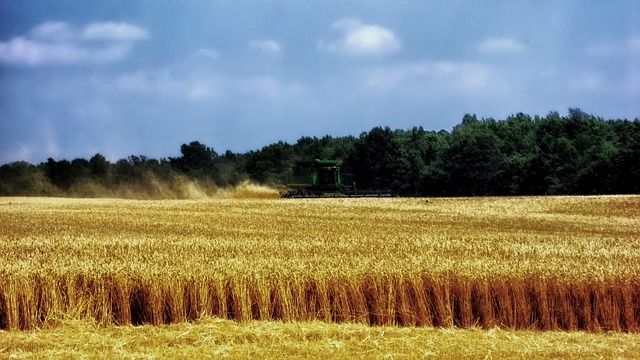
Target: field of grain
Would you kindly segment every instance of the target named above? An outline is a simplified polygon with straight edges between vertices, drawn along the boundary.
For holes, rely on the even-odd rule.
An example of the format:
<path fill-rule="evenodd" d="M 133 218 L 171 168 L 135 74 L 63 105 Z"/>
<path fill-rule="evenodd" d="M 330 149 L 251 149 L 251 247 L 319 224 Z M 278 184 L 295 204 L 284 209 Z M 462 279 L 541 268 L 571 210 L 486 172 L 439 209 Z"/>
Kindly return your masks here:
<path fill-rule="evenodd" d="M 19 359 L 35 358 L 40 359 L 62 358 L 67 359 L 87 358 L 92 359 L 217 359 L 222 358 L 245 359 L 414 359 L 420 358 L 451 359 L 640 359 L 640 335 L 621 332 L 594 333 L 577 331 L 569 332 L 502 329 L 498 327 L 483 329 L 475 327 L 463 329 L 452 327 L 441 328 L 425 327 L 371 326 L 362 324 L 348 323 L 255 321 L 239 322 L 211 317 L 204 317 L 196 321 L 171 324 L 135 326 L 128 325 L 102 327 L 88 320 L 62 321 L 54 327 L 24 331 L 0 332 L 0 358 Z"/>
<path fill-rule="evenodd" d="M 469 198 L 465 199 L 217 199 L 150 201 L 100 199 L 0 198 L 0 330 L 24 330 L 45 327 L 68 319 L 89 318 L 101 326 L 132 324 L 166 324 L 213 317 L 246 323 L 253 320 L 312 321 L 383 326 L 405 326 L 557 330 L 614 331 L 637 333 L 640 328 L 640 196 L 590 197 Z"/>

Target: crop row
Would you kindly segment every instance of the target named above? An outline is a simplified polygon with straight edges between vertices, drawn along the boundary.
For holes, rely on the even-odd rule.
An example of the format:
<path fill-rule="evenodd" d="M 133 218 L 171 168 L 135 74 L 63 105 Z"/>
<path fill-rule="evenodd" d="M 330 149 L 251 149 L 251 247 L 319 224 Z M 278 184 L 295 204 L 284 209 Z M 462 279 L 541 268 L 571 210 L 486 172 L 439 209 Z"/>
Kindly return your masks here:
<path fill-rule="evenodd" d="M 93 318 L 103 324 L 158 324 L 194 320 L 206 315 L 240 321 L 259 320 L 354 322 L 372 325 L 488 327 L 499 326 L 522 329 L 608 331 L 612 330 L 635 332 L 640 330 L 640 281 L 620 281 L 609 283 L 565 283 L 557 279 L 517 278 L 497 278 L 486 280 L 458 278 L 454 275 L 444 278 L 394 276 L 332 279 L 322 278 L 290 279 L 229 278 L 225 279 L 190 278 L 180 279 L 132 278 L 115 275 L 93 277 L 89 275 L 61 276 L 54 277 L 35 275 L 27 278 L 7 277 L 0 280 L 0 328 L 16 330 L 43 326 L 55 320 L 70 317 Z"/>

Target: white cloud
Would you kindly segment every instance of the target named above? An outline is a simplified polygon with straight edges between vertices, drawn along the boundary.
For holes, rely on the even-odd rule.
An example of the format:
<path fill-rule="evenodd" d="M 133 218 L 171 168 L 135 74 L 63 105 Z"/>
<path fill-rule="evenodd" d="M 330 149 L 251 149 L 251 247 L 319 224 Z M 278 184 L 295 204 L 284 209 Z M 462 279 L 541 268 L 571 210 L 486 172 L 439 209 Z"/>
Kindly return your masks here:
<path fill-rule="evenodd" d="M 627 56 L 632 55 L 630 56 L 640 55 L 640 36 L 633 36 L 623 40 L 609 40 L 596 42 L 589 45 L 585 48 L 586 54 L 593 56 L 599 56 L 603 57 L 621 55 Z"/>
<path fill-rule="evenodd" d="M 143 29 L 136 26 L 124 23 L 96 23 L 90 24 L 82 31 L 73 29 L 67 22 L 46 22 L 36 27 L 26 36 L 17 37 L 5 42 L 0 42 L 0 62 L 20 65 L 35 66 L 53 64 L 59 64 L 108 63 L 120 61 L 130 53 L 134 42 L 148 38 L 148 33 Z"/>
<path fill-rule="evenodd" d="M 104 23 L 94 23 L 85 27 L 82 35 L 85 39 L 94 40 L 134 41 L 149 39 L 149 35 L 147 31 L 137 26 L 122 22 L 117 23 L 113 22 L 106 22 Z"/>
<path fill-rule="evenodd" d="M 268 74 L 249 76 L 230 75 L 216 67 L 210 67 L 202 63 L 194 63 L 187 60 L 183 63 L 156 69 L 142 70 L 122 75 L 115 79 L 115 85 L 119 90 L 157 98 L 163 98 L 175 100 L 206 101 L 228 100 L 238 97 L 249 97 L 253 99 L 261 99 L 269 101 L 275 101 L 298 94 L 302 88 L 295 84 L 286 82 L 274 75 Z"/>
<path fill-rule="evenodd" d="M 627 47 L 629 51 L 633 54 L 640 54 L 640 36 L 635 36 L 637 37 L 632 37 L 627 40 Z"/>
<path fill-rule="evenodd" d="M 3 62 L 33 66 L 48 64 L 67 64 L 90 63 L 107 63 L 119 61 L 125 57 L 131 49 L 131 45 L 126 43 L 116 43 L 106 44 L 101 47 L 86 47 L 81 45 L 68 42 L 56 42 L 48 43 L 35 41 L 23 38 L 15 38 L 8 42 L 0 43 L 0 62 Z"/>
<path fill-rule="evenodd" d="M 219 52 L 213 49 L 203 48 L 197 51 L 194 55 L 198 57 L 210 60 L 215 60 L 219 58 L 220 58 L 220 56 Z"/>
<path fill-rule="evenodd" d="M 208 73 L 198 71 L 198 76 L 186 69 L 168 67 L 154 70 L 141 70 L 136 72 L 124 74 L 120 76 L 116 79 L 116 86 L 121 90 L 154 96 L 182 98 L 187 98 L 196 100 L 205 98 L 211 91 L 213 82 Z"/>
<path fill-rule="evenodd" d="M 250 41 L 248 46 L 251 49 L 260 51 L 264 53 L 268 53 L 277 54 L 281 52 L 282 48 L 281 44 L 275 40 L 268 39 L 266 40 L 254 40 Z"/>
<path fill-rule="evenodd" d="M 234 95 L 249 96 L 255 99 L 262 99 L 274 102 L 282 100 L 288 100 L 294 97 L 297 97 L 304 93 L 304 89 L 301 85 L 284 81 L 276 76 L 268 74 L 244 77 L 227 78 L 225 90 Z"/>
<path fill-rule="evenodd" d="M 321 41 L 317 44 L 319 49 L 338 54 L 354 56 L 366 56 L 373 55 L 378 56 L 393 53 L 401 48 L 401 41 L 391 30 L 377 25 L 364 24 L 360 20 L 348 18 L 338 21 L 332 24 L 331 28 L 336 31 L 341 33 L 341 37 L 333 41 L 327 42 Z"/>
<path fill-rule="evenodd" d="M 510 53 L 517 53 L 525 49 L 525 45 L 513 39 L 507 38 L 499 38 L 493 37 L 484 40 L 478 44 L 478 50 L 483 53 L 497 53 L 501 54 Z"/>
<path fill-rule="evenodd" d="M 569 85 L 572 90 L 582 92 L 593 92 L 605 90 L 606 85 L 604 78 L 602 74 L 596 73 L 583 73 L 574 78 L 569 79 Z"/>
<path fill-rule="evenodd" d="M 460 91 L 476 91 L 486 89 L 491 85 L 491 70 L 485 65 L 476 63 L 443 61 L 433 62 L 424 61 L 420 62 L 406 63 L 372 68 L 364 70 L 360 73 L 363 84 L 367 87 L 381 91 L 392 91 L 410 84 L 422 87 L 426 86 L 436 88 Z"/>
<path fill-rule="evenodd" d="M 626 87 L 630 94 L 637 96 L 640 95 L 640 70 L 632 70 L 626 77 Z"/>
<path fill-rule="evenodd" d="M 611 43 L 599 43 L 597 44 L 592 44 L 586 47 L 585 51 L 588 55 L 597 56 L 609 56 L 613 54 L 617 51 L 615 45 Z"/>
<path fill-rule="evenodd" d="M 46 40 L 50 40 L 59 41 L 69 39 L 73 36 L 73 32 L 71 28 L 68 23 L 64 22 L 45 22 L 32 30 L 31 34 L 34 38 Z"/>

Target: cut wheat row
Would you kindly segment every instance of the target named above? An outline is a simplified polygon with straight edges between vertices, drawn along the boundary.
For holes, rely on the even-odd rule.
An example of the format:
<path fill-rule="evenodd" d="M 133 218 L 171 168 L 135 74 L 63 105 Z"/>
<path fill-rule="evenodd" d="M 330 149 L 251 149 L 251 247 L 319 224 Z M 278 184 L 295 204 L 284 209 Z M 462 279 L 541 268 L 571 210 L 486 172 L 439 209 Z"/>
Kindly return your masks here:
<path fill-rule="evenodd" d="M 105 325 L 122 324 L 158 324 L 194 320 L 206 315 L 241 321 L 256 320 L 355 322 L 373 325 L 488 327 L 499 326 L 517 329 L 609 331 L 637 332 L 640 328 L 640 281 L 631 282 L 623 280 L 607 283 L 564 283 L 556 279 L 498 278 L 487 280 L 458 278 L 404 277 L 399 276 L 331 279 L 322 278 L 286 279 L 227 278 L 217 280 L 202 278 L 168 279 L 146 278 L 130 278 L 122 275 L 94 276 L 80 274 L 66 277 L 35 276 L 20 278 L 5 277 L 0 282 L 0 329 L 21 330 L 46 325 L 50 320 L 81 317 L 93 318 Z"/>

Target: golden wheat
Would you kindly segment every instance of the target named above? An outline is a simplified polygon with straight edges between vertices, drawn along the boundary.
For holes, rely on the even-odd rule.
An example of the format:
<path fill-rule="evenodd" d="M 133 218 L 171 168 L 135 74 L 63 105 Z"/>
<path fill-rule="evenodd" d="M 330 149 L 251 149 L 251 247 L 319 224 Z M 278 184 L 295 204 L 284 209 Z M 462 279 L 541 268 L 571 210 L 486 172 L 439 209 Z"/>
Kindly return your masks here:
<path fill-rule="evenodd" d="M 640 334 L 506 330 L 498 328 L 484 329 L 475 328 L 463 329 L 449 328 L 376 326 L 372 327 L 360 324 L 332 324 L 321 322 L 296 322 L 254 321 L 243 323 L 209 317 L 205 317 L 194 322 L 155 326 L 117 326 L 101 327 L 89 319 L 62 321 L 51 327 L 21 332 L 0 332 L 0 358 L 66 359 L 70 358 L 115 359 L 149 358 L 158 359 L 216 359 L 222 357 L 236 359 L 324 359 L 378 359 L 382 358 L 405 359 L 428 358 L 445 359 L 482 358 L 507 359 L 637 359 L 640 355 Z"/>
<path fill-rule="evenodd" d="M 226 199 L 155 201 L 10 198 L 0 199 L 0 329 L 27 329 L 47 323 L 49 319 L 89 316 L 104 324 L 155 324 L 193 320 L 207 314 L 242 321 L 257 319 L 346 321 L 377 325 L 500 326 L 519 328 L 639 331 L 640 327 L 640 196 L 441 199 L 242 199 L 242 190 Z"/>

